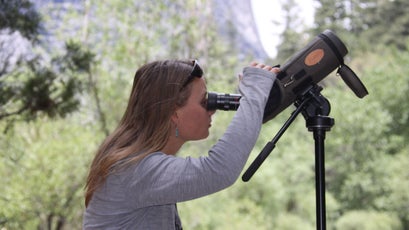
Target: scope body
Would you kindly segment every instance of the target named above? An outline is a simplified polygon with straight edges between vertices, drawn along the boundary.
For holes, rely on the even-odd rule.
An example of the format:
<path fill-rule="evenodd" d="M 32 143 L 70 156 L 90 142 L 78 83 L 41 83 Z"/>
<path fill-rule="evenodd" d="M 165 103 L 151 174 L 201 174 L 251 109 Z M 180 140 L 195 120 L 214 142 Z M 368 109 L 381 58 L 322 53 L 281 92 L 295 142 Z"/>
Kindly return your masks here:
<path fill-rule="evenodd" d="M 344 64 L 343 58 L 348 52 L 347 48 L 339 38 L 331 30 L 326 30 L 317 36 L 302 49 L 291 57 L 282 65 L 271 90 L 270 91 L 263 118 L 263 123 L 269 121 L 293 103 L 308 89 L 312 86 L 318 83 L 338 67 L 338 73 L 349 87 L 353 90 L 356 95 L 361 98 L 368 94 L 366 88 L 352 70 Z M 208 109 L 211 110 L 219 109 L 224 110 L 238 110 L 240 95 L 234 94 L 208 93 Z"/>

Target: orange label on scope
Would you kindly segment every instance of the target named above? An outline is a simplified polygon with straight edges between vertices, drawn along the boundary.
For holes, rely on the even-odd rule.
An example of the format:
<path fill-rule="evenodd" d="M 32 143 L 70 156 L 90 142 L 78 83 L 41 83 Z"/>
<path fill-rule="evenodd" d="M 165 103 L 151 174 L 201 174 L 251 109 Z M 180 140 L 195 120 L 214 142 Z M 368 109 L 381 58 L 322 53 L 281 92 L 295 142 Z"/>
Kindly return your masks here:
<path fill-rule="evenodd" d="M 324 50 L 322 49 L 318 49 L 314 50 L 307 55 L 304 61 L 304 62 L 307 66 L 311 66 L 315 65 L 321 61 L 324 56 Z"/>

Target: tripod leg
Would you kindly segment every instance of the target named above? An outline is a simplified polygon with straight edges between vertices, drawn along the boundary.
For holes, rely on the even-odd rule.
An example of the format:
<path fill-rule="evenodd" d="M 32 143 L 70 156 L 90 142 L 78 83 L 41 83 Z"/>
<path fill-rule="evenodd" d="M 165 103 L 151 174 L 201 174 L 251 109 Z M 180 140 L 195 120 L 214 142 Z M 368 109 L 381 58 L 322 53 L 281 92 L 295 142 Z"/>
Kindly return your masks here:
<path fill-rule="evenodd" d="M 319 130 L 315 131 L 314 130 L 315 148 L 316 149 L 315 156 L 315 162 L 316 184 L 316 210 L 317 230 L 326 230 L 326 213 L 325 190 L 325 160 L 324 147 L 325 131 Z"/>
<path fill-rule="evenodd" d="M 318 115 L 307 120 L 307 126 L 309 131 L 313 131 L 315 143 L 315 162 L 316 184 L 316 212 L 317 230 L 326 230 L 326 213 L 325 190 L 325 139 L 326 131 L 329 131 L 334 124 L 334 120 L 329 117 Z"/>

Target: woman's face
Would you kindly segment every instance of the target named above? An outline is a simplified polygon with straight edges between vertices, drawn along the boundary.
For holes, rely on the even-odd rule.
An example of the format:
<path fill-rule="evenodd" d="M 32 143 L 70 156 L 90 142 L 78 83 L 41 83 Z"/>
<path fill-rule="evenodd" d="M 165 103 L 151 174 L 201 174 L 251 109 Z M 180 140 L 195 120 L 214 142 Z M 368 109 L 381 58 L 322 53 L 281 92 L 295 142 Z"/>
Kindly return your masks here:
<path fill-rule="evenodd" d="M 184 106 L 177 109 L 176 114 L 177 118 L 175 122 L 178 130 L 178 138 L 180 138 L 184 141 L 197 140 L 203 139 L 208 137 L 209 133 L 209 129 L 211 126 L 211 117 L 216 111 L 209 111 L 206 109 L 207 103 L 207 91 L 206 84 L 204 78 L 195 78 L 192 82 L 191 94 Z"/>

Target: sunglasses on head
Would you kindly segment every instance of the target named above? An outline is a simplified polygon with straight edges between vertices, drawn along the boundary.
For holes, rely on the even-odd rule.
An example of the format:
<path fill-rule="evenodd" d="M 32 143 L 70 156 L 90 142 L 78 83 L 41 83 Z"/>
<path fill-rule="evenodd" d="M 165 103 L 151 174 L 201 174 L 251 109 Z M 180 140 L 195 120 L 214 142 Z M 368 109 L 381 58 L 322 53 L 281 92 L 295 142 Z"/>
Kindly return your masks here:
<path fill-rule="evenodd" d="M 199 65 L 198 61 L 196 60 L 194 60 L 193 63 L 193 68 L 190 74 L 184 83 L 181 88 L 182 89 L 188 85 L 195 77 L 201 78 L 203 75 L 203 71 Z"/>

